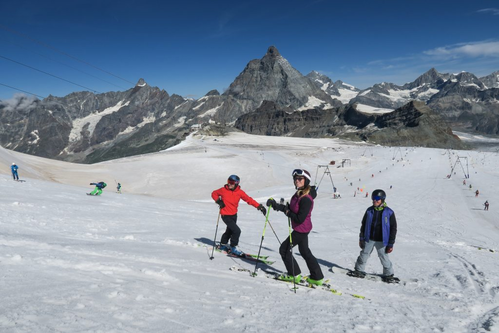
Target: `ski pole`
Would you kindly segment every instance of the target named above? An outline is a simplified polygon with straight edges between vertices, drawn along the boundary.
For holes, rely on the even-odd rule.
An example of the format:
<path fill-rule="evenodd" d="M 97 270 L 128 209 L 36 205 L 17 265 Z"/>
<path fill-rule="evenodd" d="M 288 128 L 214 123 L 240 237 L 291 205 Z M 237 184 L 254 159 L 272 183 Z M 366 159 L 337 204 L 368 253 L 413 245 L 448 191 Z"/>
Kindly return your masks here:
<path fill-rule="evenodd" d="M 291 219 L 292 218 L 288 217 L 288 226 L 289 232 L 290 246 L 290 250 L 292 265 L 292 271 L 293 279 L 294 291 L 296 295 L 296 286 L 295 275 L 294 264 L 293 249 L 292 251 L 293 246 L 292 237 Z M 281 198 L 281 203 L 285 202 L 283 201 L 285 200 Z M 288 204 L 289 206 L 289 203 Z"/>
<path fill-rule="evenodd" d="M 212 256 L 211 254 L 210 260 L 213 260 L 214 258 L 213 253 L 214 255 L 214 251 L 216 244 L 216 239 L 218 228 L 219 221 L 221 213 L 220 212 L 219 210 L 218 218 L 217 219 L 215 235 L 213 243 Z"/>
<path fill-rule="evenodd" d="M 280 245 L 282 244 L 275 231 L 270 222 L 270 221 L 269 219 L 268 223 L 277 239 Z"/>
<path fill-rule="evenodd" d="M 291 220 L 289 216 L 288 219 L 289 234 L 290 244 L 290 252 L 292 264 L 292 271 L 293 279 L 294 291 L 296 295 L 296 284 L 295 277 L 294 264 L 293 249 L 292 251 L 293 246 L 292 239 L 291 224 Z"/>
<path fill-rule="evenodd" d="M 257 275 L 256 272 L 259 260 L 261 250 L 265 234 L 266 228 L 266 226 L 268 222 L 270 212 L 271 204 L 268 208 L 266 216 L 266 218 L 263 230 L 262 235 L 261 241 L 259 249 L 257 256 L 257 261 L 256 259 L 255 267 L 254 271 L 252 275 L 255 276 Z"/>

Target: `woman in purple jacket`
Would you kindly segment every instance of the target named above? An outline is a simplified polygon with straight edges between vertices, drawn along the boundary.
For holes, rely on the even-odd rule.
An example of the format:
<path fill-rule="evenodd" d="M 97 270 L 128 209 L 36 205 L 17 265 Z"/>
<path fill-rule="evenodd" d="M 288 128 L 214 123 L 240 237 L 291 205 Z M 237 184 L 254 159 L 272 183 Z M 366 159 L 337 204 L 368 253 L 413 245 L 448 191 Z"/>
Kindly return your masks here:
<path fill-rule="evenodd" d="M 300 169 L 295 169 L 292 174 L 294 183 L 297 190 L 288 205 L 281 204 L 277 204 L 275 200 L 271 198 L 267 201 L 267 206 L 272 206 L 273 210 L 281 211 L 290 218 L 293 231 L 289 237 L 281 244 L 279 251 L 287 270 L 288 274 L 280 276 L 280 280 L 300 282 L 301 278 L 301 271 L 299 266 L 292 254 L 292 247 L 298 245 L 299 251 L 301 255 L 304 259 L 310 272 L 310 276 L 307 280 L 310 284 L 322 285 L 324 276 L 316 258 L 314 256 L 308 246 L 308 236 L 312 228 L 311 214 L 314 206 L 314 199 L 317 194 L 314 186 L 310 186 L 311 177 L 308 171 Z"/>

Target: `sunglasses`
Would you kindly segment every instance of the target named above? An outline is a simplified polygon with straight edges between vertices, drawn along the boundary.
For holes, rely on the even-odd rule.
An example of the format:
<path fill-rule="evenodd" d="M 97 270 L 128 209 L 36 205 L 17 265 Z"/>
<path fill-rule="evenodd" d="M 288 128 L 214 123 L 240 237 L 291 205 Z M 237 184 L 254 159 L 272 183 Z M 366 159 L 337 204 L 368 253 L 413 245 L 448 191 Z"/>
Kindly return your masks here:
<path fill-rule="evenodd" d="M 372 198 L 374 201 L 378 201 L 383 199 L 383 198 L 379 196 L 375 196 Z"/>
<path fill-rule="evenodd" d="M 296 182 L 296 180 L 301 181 L 305 179 L 305 177 L 296 176 L 293 178 Z"/>

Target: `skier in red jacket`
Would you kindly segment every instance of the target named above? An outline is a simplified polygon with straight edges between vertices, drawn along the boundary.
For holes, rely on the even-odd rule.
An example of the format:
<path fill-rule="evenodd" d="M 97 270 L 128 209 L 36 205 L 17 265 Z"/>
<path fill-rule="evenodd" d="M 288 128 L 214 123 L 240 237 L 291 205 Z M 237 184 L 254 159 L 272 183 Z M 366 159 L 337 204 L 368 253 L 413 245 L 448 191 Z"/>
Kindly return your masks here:
<path fill-rule="evenodd" d="M 241 231 L 241 230 L 237 224 L 237 208 L 241 199 L 253 206 L 263 213 L 264 217 L 266 214 L 266 208 L 245 193 L 239 186 L 240 178 L 236 175 L 230 175 L 226 185 L 212 192 L 211 196 L 215 202 L 219 205 L 223 222 L 226 224 L 227 228 L 225 232 L 221 237 L 220 248 L 225 251 L 230 252 L 238 256 L 244 255 L 244 253 L 237 248 Z M 227 245 L 230 238 L 230 247 Z"/>

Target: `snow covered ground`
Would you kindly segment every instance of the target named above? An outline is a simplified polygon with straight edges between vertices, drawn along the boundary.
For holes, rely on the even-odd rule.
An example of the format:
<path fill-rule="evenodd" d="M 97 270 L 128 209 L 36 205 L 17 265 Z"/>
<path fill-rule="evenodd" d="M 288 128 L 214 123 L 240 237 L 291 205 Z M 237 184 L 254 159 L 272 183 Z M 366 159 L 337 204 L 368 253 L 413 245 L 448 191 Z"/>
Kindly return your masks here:
<path fill-rule="evenodd" d="M 0 149 L 0 280 L 0 332 L 388 332 L 499 332 L 499 223 L 496 212 L 499 201 L 499 155 L 491 152 L 376 147 L 333 140 L 254 136 L 232 133 L 229 137 L 191 137 L 180 145 L 163 152 L 89 165 L 79 165 L 43 159 Z M 242 178 L 241 187 L 262 204 L 270 196 L 289 199 L 294 192 L 290 173 L 296 167 L 307 168 L 320 186 L 312 217 L 315 228 L 310 235 L 310 246 L 331 284 L 344 293 L 341 297 L 321 290 L 301 288 L 294 294 L 289 284 L 230 270 L 232 266 L 254 270 L 254 263 L 216 253 L 214 260 L 209 260 L 217 219 L 217 207 L 210 199 L 210 191 L 222 186 L 230 174 L 238 174 Z M 378 188 L 386 189 L 387 203 L 395 211 L 398 222 L 398 236 L 391 258 L 397 275 L 403 280 L 418 279 L 405 285 L 392 285 L 348 277 L 328 271 L 331 266 L 351 268 L 359 253 L 358 234 L 363 213 L 372 201 L 363 194 Z M 257 254 L 265 221 L 260 212 L 241 201 L 238 222 L 242 229 L 240 249 Z M 278 255 L 279 241 L 267 226 L 262 252 L 277 262 L 265 270 L 281 272 L 285 269 Z M 284 240 L 289 232 L 284 214 L 271 211 L 269 220 L 279 239 Z M 92 188 L 88 183 L 102 180 L 109 184 L 101 197 L 85 196 Z M 333 185 L 321 166 L 333 160 L 337 163 L 329 169 L 342 199 L 332 199 Z M 446 178 L 458 156 L 467 157 L 470 178 L 462 185 L 467 165 L 458 165 L 450 179 Z M 381 273 L 382 267 L 374 253 L 367 266 L 368 272 Z M 16 161 L 23 182 L 13 182 L 8 169 Z M 123 184 L 124 194 L 114 193 L 115 179 Z M 296 257 L 305 274 L 309 271 L 296 249 Z M 351 164 L 339 169 L 342 159 L 351 159 Z M 366 299 L 351 298 L 347 293 L 362 294 Z M 483 211 L 484 200 L 490 201 L 490 211 Z M 217 239 L 225 228 L 220 221 Z"/>
<path fill-rule="evenodd" d="M 357 103 L 357 110 L 363 112 L 363 113 L 367 113 L 382 114 L 391 112 L 395 111 L 393 109 L 381 108 L 379 108 L 363 104 Z"/>

